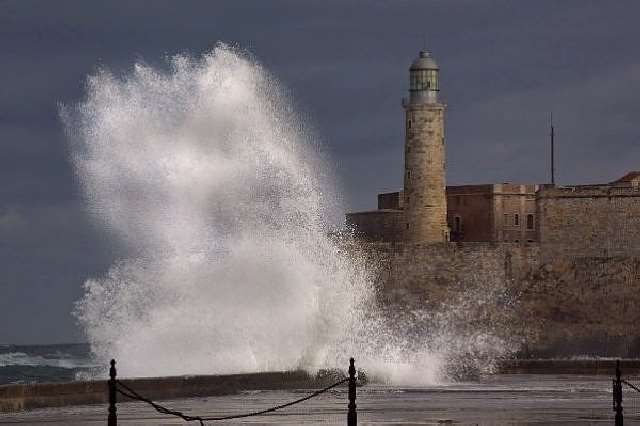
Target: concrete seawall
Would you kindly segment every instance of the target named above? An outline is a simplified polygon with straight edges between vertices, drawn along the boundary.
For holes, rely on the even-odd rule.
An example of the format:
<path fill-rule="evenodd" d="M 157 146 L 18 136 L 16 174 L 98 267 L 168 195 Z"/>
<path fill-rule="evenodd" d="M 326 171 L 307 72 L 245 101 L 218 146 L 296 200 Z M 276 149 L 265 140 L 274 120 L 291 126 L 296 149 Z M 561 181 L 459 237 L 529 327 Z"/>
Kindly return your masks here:
<path fill-rule="evenodd" d="M 156 400 L 227 395 L 237 393 L 244 390 L 314 389 L 325 387 L 342 379 L 336 374 L 314 377 L 303 371 L 275 372 L 225 375 L 122 379 L 123 384 L 131 387 L 145 397 Z M 36 408 L 94 404 L 105 404 L 105 411 L 108 400 L 107 381 L 98 381 L 20 385 L 0 385 L 0 413 L 17 412 Z M 128 401 L 126 397 L 118 394 L 118 401 Z"/>
<path fill-rule="evenodd" d="M 301 371 L 224 375 L 167 377 L 153 378 L 122 379 L 122 382 L 131 387 L 142 395 L 154 400 L 161 400 L 213 396 L 230 395 L 246 390 L 319 389 L 339 381 L 342 377 L 339 372 L 331 372 L 325 375 L 313 376 Z M 105 414 L 108 400 L 107 381 L 99 381 L 21 385 L 0 385 L 0 413 L 18 412 L 37 408 L 95 404 L 105 404 Z M 498 374 L 564 374 L 587 375 L 614 375 L 616 360 L 611 359 L 576 360 L 556 359 L 518 359 L 502 361 L 498 367 Z M 623 359 L 620 364 L 624 376 L 640 374 L 640 359 Z M 128 398 L 118 394 L 118 401 L 127 402 Z"/>

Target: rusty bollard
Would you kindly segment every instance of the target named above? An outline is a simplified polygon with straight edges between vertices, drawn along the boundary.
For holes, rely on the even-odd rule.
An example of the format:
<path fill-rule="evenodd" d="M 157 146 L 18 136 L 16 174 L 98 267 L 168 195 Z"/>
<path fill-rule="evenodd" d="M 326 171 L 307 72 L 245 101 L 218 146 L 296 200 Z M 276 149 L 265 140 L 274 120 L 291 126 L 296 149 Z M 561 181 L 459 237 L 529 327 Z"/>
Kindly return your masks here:
<path fill-rule="evenodd" d="M 356 398 L 356 369 L 354 363 L 354 358 L 350 358 L 349 374 L 348 391 L 349 402 L 348 407 L 348 426 L 357 426 Z"/>
<path fill-rule="evenodd" d="M 117 426 L 116 388 L 116 370 L 115 366 L 116 362 L 113 358 L 110 362 L 110 368 L 109 372 L 110 378 L 108 382 L 109 401 L 108 416 L 108 426 Z"/>

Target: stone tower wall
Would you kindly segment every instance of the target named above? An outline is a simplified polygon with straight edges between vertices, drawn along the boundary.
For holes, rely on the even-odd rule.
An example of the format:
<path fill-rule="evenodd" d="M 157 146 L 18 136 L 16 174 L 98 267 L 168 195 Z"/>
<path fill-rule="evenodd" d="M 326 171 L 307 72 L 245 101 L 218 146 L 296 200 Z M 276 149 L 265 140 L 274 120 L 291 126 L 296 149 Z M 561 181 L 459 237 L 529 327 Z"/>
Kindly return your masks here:
<path fill-rule="evenodd" d="M 442 242 L 448 239 L 447 214 L 445 184 L 444 111 L 446 107 L 442 104 L 407 104 L 406 109 L 405 168 L 404 185 L 405 241 L 414 242 Z"/>

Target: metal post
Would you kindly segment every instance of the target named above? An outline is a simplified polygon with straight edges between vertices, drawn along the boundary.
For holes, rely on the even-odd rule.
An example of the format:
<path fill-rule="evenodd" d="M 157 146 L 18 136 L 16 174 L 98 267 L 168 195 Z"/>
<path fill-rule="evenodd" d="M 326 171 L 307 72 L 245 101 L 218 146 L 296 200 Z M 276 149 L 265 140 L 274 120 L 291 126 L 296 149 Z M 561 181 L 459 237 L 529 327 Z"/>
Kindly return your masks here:
<path fill-rule="evenodd" d="M 551 138 L 551 184 L 555 186 L 555 155 L 554 136 L 553 115 L 551 112 L 551 130 L 550 134 Z"/>
<path fill-rule="evenodd" d="M 617 359 L 616 366 L 616 378 L 613 384 L 614 410 L 616 414 L 615 417 L 615 426 L 623 426 L 623 418 L 622 395 L 622 386 L 620 365 L 620 361 Z"/>
<path fill-rule="evenodd" d="M 348 419 L 347 426 L 357 426 L 356 397 L 356 369 L 354 363 L 354 358 L 350 358 L 349 374 L 348 391 L 349 402 L 348 407 Z"/>
<path fill-rule="evenodd" d="M 116 395 L 116 370 L 115 366 L 116 362 L 113 358 L 110 362 L 110 370 L 109 372 L 110 378 L 108 382 L 109 399 L 108 418 L 108 426 L 117 426 L 117 411 L 116 402 L 117 404 Z"/>

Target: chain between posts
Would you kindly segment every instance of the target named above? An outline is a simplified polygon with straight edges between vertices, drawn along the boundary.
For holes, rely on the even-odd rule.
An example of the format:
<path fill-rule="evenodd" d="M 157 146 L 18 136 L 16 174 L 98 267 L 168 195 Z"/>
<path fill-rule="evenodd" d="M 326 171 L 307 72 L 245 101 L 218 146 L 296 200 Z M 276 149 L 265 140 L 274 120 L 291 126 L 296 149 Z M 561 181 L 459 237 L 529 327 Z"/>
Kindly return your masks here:
<path fill-rule="evenodd" d="M 142 396 L 130 387 L 116 379 L 115 360 L 111 360 L 110 379 L 108 382 L 109 392 L 109 409 L 108 426 L 117 426 L 116 405 L 116 393 L 123 395 L 130 399 L 144 402 L 150 405 L 158 412 L 162 414 L 178 417 L 188 422 L 197 421 L 203 426 L 205 421 L 217 421 L 226 420 L 256 416 L 265 414 L 306 401 L 342 384 L 348 382 L 349 387 L 348 390 L 349 399 L 347 420 L 348 426 L 357 426 L 356 399 L 356 380 L 355 376 L 356 372 L 353 358 L 350 358 L 349 377 L 294 401 L 283 404 L 260 411 L 221 417 L 190 416 L 179 411 L 169 409 L 149 399 Z"/>

